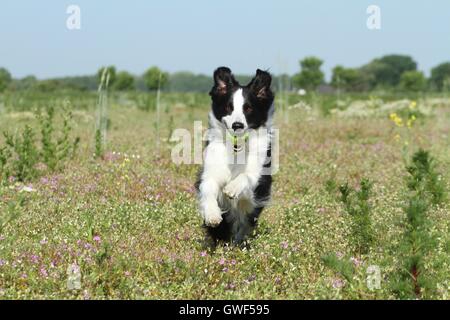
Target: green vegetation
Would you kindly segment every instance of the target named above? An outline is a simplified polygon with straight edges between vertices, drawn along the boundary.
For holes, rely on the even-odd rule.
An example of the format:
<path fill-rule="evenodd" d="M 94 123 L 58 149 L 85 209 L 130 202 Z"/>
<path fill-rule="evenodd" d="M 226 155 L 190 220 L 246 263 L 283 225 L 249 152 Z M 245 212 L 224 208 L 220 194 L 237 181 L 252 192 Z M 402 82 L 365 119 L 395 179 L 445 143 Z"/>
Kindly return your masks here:
<path fill-rule="evenodd" d="M 115 90 L 123 91 L 127 91 L 132 90 L 135 88 L 134 77 L 129 73 L 125 71 L 120 71 L 122 72 L 117 73 L 116 80 L 114 87 Z"/>
<path fill-rule="evenodd" d="M 11 83 L 12 79 L 11 74 L 4 68 L 0 68 L 0 93 L 4 91 L 8 86 Z"/>
<path fill-rule="evenodd" d="M 344 205 L 346 212 L 350 215 L 351 221 L 352 234 L 351 237 L 357 252 L 360 254 L 367 254 L 369 251 L 374 241 L 374 237 L 372 229 L 371 215 L 370 210 L 369 199 L 372 183 L 367 179 L 362 179 L 360 183 L 360 190 L 355 190 L 350 187 L 348 183 L 342 184 L 339 188 L 341 195 L 340 199 Z"/>
<path fill-rule="evenodd" d="M 309 90 L 315 90 L 318 86 L 324 82 L 324 73 L 320 69 L 321 65 L 324 64 L 322 60 L 316 57 L 310 56 L 312 57 L 307 57 L 300 61 L 301 72 L 297 74 L 293 77 L 293 81 L 298 87 L 303 88 Z"/>
<path fill-rule="evenodd" d="M 38 80 L 32 74 L 21 79 L 13 79 L 6 69 L 0 67 L 0 92 L 22 92 L 33 91 L 58 94 L 61 90 L 84 91 L 95 91 L 98 87 L 102 72 L 105 68 L 109 70 L 110 76 L 110 89 L 114 91 L 129 91 L 136 90 L 144 92 L 160 90 L 168 92 L 208 92 L 211 87 L 211 75 L 200 74 L 184 71 L 169 74 L 156 66 L 151 67 L 141 75 L 134 75 L 124 71 L 117 72 L 115 65 L 101 67 L 95 75 L 78 76 Z M 405 94 L 417 92 L 446 92 L 450 90 L 450 62 L 445 62 L 431 69 L 431 76 L 427 79 L 422 72 L 417 70 L 417 63 L 411 56 L 393 54 L 374 59 L 368 63 L 359 67 L 349 68 L 339 65 L 335 66 L 332 70 L 332 77 L 329 84 L 336 90 L 348 93 L 356 93 L 378 91 L 394 94 L 400 90 Z M 301 71 L 291 76 L 286 74 L 274 75 L 274 90 L 291 91 L 302 88 L 313 92 L 321 85 L 325 84 L 324 74 L 321 69 L 324 61 L 318 57 L 311 56 L 303 58 L 300 62 Z M 236 78 L 242 83 L 248 83 L 253 75 L 236 74 Z"/>
<path fill-rule="evenodd" d="M 433 276 L 433 272 L 427 268 L 428 260 L 436 245 L 436 240 L 430 232 L 432 226 L 432 222 L 430 209 L 435 205 L 442 204 L 445 198 L 445 186 L 440 176 L 436 171 L 434 162 L 427 151 L 420 150 L 413 154 L 411 163 L 407 168 L 409 175 L 407 181 L 407 186 L 410 192 L 407 198 L 407 204 L 404 209 L 406 216 L 406 229 L 399 247 L 399 253 L 401 257 L 402 266 L 398 272 L 393 278 L 393 289 L 400 298 L 420 298 L 427 295 L 436 290 L 436 280 Z"/>
<path fill-rule="evenodd" d="M 97 85 L 100 86 L 105 80 L 105 74 L 109 75 L 108 76 L 108 85 L 112 87 L 113 87 L 116 81 L 116 72 L 117 74 L 116 67 L 114 66 L 109 66 L 107 67 L 101 67 L 97 72 Z"/>
<path fill-rule="evenodd" d="M 431 74 L 430 81 L 431 83 L 436 89 L 441 90 L 449 90 L 450 88 L 450 62 L 446 62 L 439 65 L 435 67 L 431 70 Z"/>
<path fill-rule="evenodd" d="M 155 66 L 150 68 L 144 73 L 143 78 L 145 82 L 147 89 L 151 91 L 155 91 L 165 87 L 167 85 L 169 77 L 168 74 L 162 71 L 157 67 L 156 68 Z"/>
<path fill-rule="evenodd" d="M 426 79 L 423 73 L 418 71 L 407 71 L 403 73 L 402 74 L 400 80 L 400 87 L 403 91 L 410 92 L 420 92 L 425 90 L 426 86 Z"/>
<path fill-rule="evenodd" d="M 74 156 L 79 142 L 79 138 L 71 139 L 70 134 L 72 129 L 70 124 L 71 116 L 70 110 L 63 116 L 62 123 L 59 134 L 55 136 L 54 107 L 49 107 L 45 115 L 38 114 L 41 136 L 41 140 L 39 144 L 36 139 L 34 130 L 27 124 L 24 128 L 21 134 L 12 134 L 7 131 L 3 132 L 5 141 L 5 145 L 0 148 L 0 181 L 7 182 L 11 177 L 15 180 L 25 182 L 47 173 L 51 173 L 62 169 L 67 159 Z"/>
<path fill-rule="evenodd" d="M 246 250 L 222 246 L 212 253 L 203 247 L 203 236 L 194 187 L 198 165 L 175 165 L 171 159 L 172 142 L 168 139 L 175 128 L 186 128 L 192 133 L 194 120 L 201 120 L 206 127 L 210 101 L 208 94 L 160 92 L 159 149 L 155 149 L 156 92 L 100 90 L 107 93 L 107 141 L 97 153 L 99 93 L 67 91 L 43 92 L 7 92 L 0 96 L 4 108 L 0 120 L 0 127 L 11 134 L 0 137 L 0 171 L 4 182 L 0 187 L 0 298 L 153 299 L 175 298 L 256 299 L 395 299 L 400 298 L 449 299 L 450 205 L 448 198 L 450 163 L 449 143 L 450 101 L 442 94 L 365 93 L 333 95 L 299 95 L 288 92 L 276 98 L 285 100 L 286 108 L 277 110 L 275 122 L 280 129 L 280 165 L 274 179 L 272 204 L 265 209 L 255 236 Z M 405 183 L 404 141 L 410 141 L 410 148 L 430 150 L 433 155 L 408 157 L 408 178 Z M 378 266 L 381 272 L 380 289 L 372 289 L 366 286 L 369 266 Z M 70 289 L 67 285 L 68 267 L 81 270 L 81 290 Z M 406 130 L 410 138 L 397 139 L 397 135 Z M 79 137 L 77 152 L 73 154 L 74 137 Z M 41 110 L 41 116 L 36 118 L 30 110 Z M 411 275 L 415 264 L 417 271 L 417 282 Z M 407 126 L 413 115 L 418 118 L 413 125 Z M 69 155 L 58 161 L 58 155 Z M 416 283 L 421 293 L 416 295 Z"/>

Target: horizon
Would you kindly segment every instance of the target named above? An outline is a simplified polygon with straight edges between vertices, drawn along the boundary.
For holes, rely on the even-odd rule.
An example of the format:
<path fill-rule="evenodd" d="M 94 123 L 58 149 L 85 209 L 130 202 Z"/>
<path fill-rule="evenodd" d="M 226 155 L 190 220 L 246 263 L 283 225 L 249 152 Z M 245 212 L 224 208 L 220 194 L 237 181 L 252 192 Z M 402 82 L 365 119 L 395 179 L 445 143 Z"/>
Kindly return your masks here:
<path fill-rule="evenodd" d="M 94 75 L 100 66 L 115 65 L 118 70 L 125 70 L 135 75 L 140 75 L 153 64 L 170 73 L 186 71 L 196 74 L 212 75 L 213 70 L 220 65 L 229 66 L 236 75 L 252 75 L 257 68 L 267 69 L 275 75 L 286 74 L 292 75 L 300 70 L 298 61 L 306 56 L 315 55 L 324 61 L 322 68 L 328 81 L 334 66 L 358 67 L 378 57 L 390 54 L 410 55 L 418 64 L 418 69 L 428 76 L 432 67 L 450 60 L 450 29 L 442 27 L 439 21 L 448 21 L 450 17 L 450 3 L 440 0 L 429 6 L 424 2 L 400 0 L 393 4 L 386 0 L 372 1 L 349 0 L 345 6 L 329 1 L 287 1 L 280 3 L 273 1 L 240 3 L 234 0 L 226 3 L 211 3 L 204 0 L 199 0 L 195 4 L 174 0 L 161 3 L 146 3 L 141 0 L 129 5 L 100 1 L 93 3 L 84 0 L 54 4 L 47 0 L 39 3 L 23 0 L 3 4 L 0 13 L 0 37 L 4 40 L 0 52 L 0 67 L 7 68 L 16 80 L 31 75 L 43 79 Z M 378 5 L 381 11 L 381 30 L 369 30 L 366 24 L 369 14 L 365 11 L 369 5 Z M 79 5 L 81 21 L 80 30 L 69 30 L 65 24 L 70 15 L 66 12 L 68 5 Z M 216 16 L 224 17 L 223 24 Z M 23 11 L 25 2 L 27 10 Z"/>

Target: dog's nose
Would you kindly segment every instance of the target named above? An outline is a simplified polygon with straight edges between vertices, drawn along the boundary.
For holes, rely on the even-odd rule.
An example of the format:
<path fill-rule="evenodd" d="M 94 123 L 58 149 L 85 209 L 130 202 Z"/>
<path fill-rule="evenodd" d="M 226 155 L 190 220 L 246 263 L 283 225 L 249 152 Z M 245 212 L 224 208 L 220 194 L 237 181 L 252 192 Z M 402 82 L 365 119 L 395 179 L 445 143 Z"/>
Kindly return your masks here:
<path fill-rule="evenodd" d="M 236 131 L 240 129 L 244 129 L 244 124 L 240 122 L 235 122 L 232 124 L 232 128 L 235 132 Z"/>

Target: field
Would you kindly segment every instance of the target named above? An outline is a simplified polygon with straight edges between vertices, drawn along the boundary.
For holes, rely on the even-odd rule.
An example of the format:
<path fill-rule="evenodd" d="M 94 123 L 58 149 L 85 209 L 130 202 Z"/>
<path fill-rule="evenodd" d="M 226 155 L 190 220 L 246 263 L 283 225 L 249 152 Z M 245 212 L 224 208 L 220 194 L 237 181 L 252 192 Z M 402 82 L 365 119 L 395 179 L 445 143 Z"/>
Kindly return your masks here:
<path fill-rule="evenodd" d="M 170 133 L 177 128 L 193 129 L 193 120 L 201 120 L 206 124 L 209 102 L 207 95 L 162 93 L 159 121 L 152 94 L 117 94 L 109 97 L 107 142 L 102 157 L 95 157 L 96 93 L 43 94 L 31 96 L 4 95 L 0 101 L 0 129 L 19 134 L 26 124 L 35 129 L 37 141 L 40 136 L 39 125 L 32 110 L 53 104 L 56 110 L 55 122 L 61 127 L 62 105 L 73 112 L 71 137 L 80 136 L 78 151 L 59 170 L 51 171 L 43 168 L 37 177 L 23 182 L 11 175 L 0 187 L 0 299 L 319 299 L 395 299 L 404 297 L 392 286 L 393 279 L 403 270 L 405 249 L 402 242 L 408 226 L 405 208 L 411 193 L 408 189 L 406 163 L 419 147 L 429 151 L 433 158 L 439 181 L 447 192 L 450 185 L 450 98 L 443 96 L 392 97 L 360 96 L 299 96 L 292 94 L 278 95 L 276 124 L 280 131 L 279 171 L 275 174 L 272 203 L 263 213 L 257 232 L 246 249 L 220 246 L 214 251 L 205 247 L 201 220 L 197 211 L 194 184 L 199 165 L 175 165 L 171 159 Z M 421 275 L 432 279 L 430 287 L 415 282 L 416 299 L 450 299 L 450 202 L 447 196 L 444 201 L 429 206 L 427 234 L 433 239 L 433 245 L 421 257 Z M 364 178 L 371 182 L 370 194 L 366 200 L 370 218 L 372 240 L 367 250 L 359 250 L 355 244 L 354 223 L 340 192 L 345 183 L 357 193 Z M 380 285 L 374 288 L 367 284 L 374 265 L 380 272 Z M 72 273 L 81 275 L 80 286 L 72 289 L 69 279 Z M 332 255 L 339 261 L 330 265 L 324 257 Z M 417 280 L 417 274 L 411 274 L 411 283 Z M 6 142 L 1 136 L 0 147 Z"/>

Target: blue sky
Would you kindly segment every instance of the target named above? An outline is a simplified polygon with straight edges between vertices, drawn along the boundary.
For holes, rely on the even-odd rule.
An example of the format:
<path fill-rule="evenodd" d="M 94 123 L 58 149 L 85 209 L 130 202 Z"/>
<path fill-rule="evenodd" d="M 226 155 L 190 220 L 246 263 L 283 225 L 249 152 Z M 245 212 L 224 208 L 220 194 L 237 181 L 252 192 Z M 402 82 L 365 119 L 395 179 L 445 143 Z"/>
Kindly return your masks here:
<path fill-rule="evenodd" d="M 431 67 L 445 61 L 450 61 L 450 0 L 421 1 L 403 0 L 347 0 L 343 1 L 329 0 L 250 1 L 174 0 L 140 0 L 126 1 L 86 0 L 61 1 L 49 0 L 21 0 L 9 1 L 3 0 L 0 5 L 0 66 L 5 67 L 17 78 L 32 74 L 42 78 L 70 75 L 92 74 L 102 65 L 111 64 L 138 75 L 151 65 L 157 65 L 170 72 L 188 70 L 198 73 L 211 74 L 214 68 L 220 65 L 230 66 L 235 73 L 253 73 L 256 68 L 268 68 L 275 73 L 286 72 L 291 74 L 298 71 L 298 60 L 307 55 L 317 55 L 325 61 L 323 68 L 329 78 L 332 67 L 338 64 L 350 67 L 359 66 L 378 56 L 391 53 L 411 54 L 419 64 L 419 68 L 428 74 Z M 66 9 L 71 3 L 81 7 L 81 30 L 67 30 L 66 25 Z M 369 30 L 366 26 L 367 17 L 366 8 L 373 3 L 381 8 L 381 30 Z"/>

